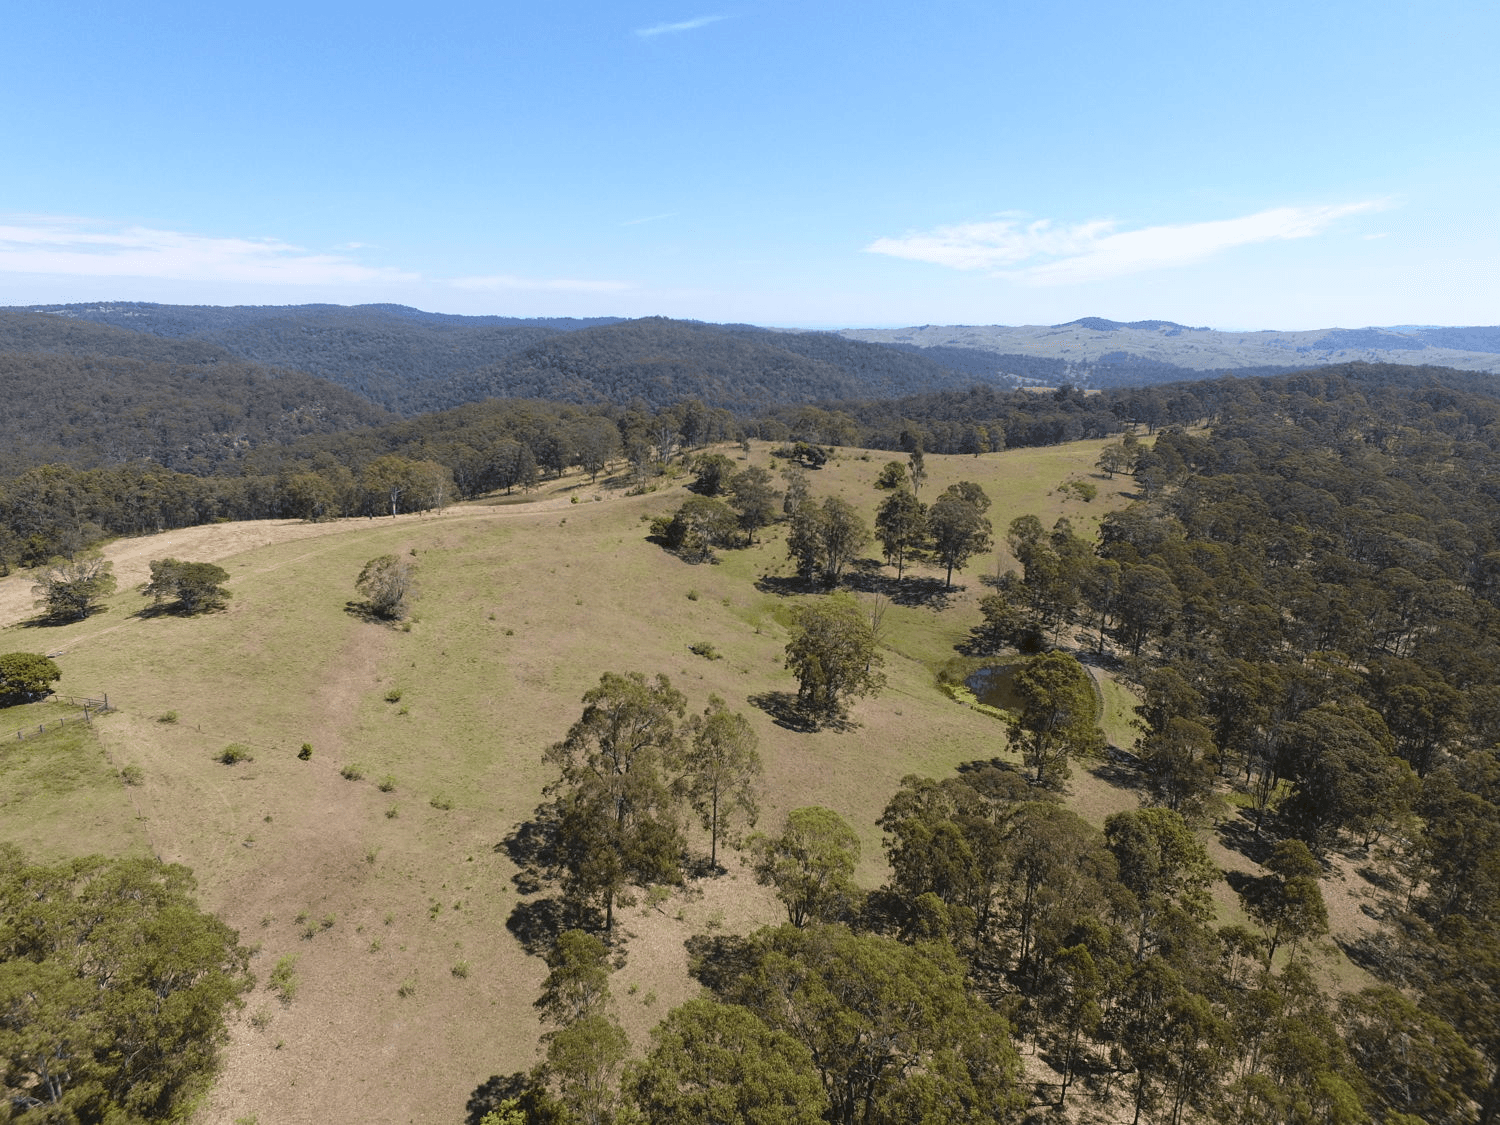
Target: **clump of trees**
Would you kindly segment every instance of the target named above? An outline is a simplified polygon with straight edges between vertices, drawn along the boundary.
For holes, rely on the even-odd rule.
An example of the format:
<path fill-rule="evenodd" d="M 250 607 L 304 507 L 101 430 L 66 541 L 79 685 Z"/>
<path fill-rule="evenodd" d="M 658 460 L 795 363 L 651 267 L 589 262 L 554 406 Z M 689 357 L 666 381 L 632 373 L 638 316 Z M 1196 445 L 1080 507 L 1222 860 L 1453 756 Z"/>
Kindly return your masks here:
<path fill-rule="evenodd" d="M 0 930 L 0 1054 L 7 1107 L 16 1120 L 98 1123 L 118 1121 L 161 1122 L 180 1120 L 207 1087 L 228 1037 L 224 1020 L 252 985 L 248 953 L 235 932 L 197 906 L 188 869 L 151 859 L 107 859 L 95 856 L 48 866 L 31 863 L 12 845 L 0 845 L 0 912 L 8 921 Z"/>
<path fill-rule="evenodd" d="M 826 497 L 820 505 L 810 499 L 802 501 L 791 514 L 787 538 L 788 554 L 796 563 L 798 574 L 804 578 L 818 578 L 828 588 L 836 586 L 845 570 L 871 538 L 868 526 L 851 504 L 837 497 Z"/>
<path fill-rule="evenodd" d="M 662 674 L 653 679 L 634 673 L 606 673 L 583 697 L 584 710 L 563 739 L 545 751 L 544 759 L 558 769 L 558 777 L 545 791 L 556 799 L 548 814 L 554 840 L 549 862 L 574 916 L 583 917 L 592 909 L 602 910 L 605 932 L 613 932 L 615 900 L 630 885 L 676 885 L 682 882 L 687 853 L 685 811 L 696 813 L 709 835 L 711 865 L 717 866 L 719 843 L 738 839 L 740 825 L 753 825 L 758 813 L 758 780 L 761 770 L 754 732 L 745 716 L 730 711 L 722 699 L 713 696 L 704 712 L 683 723 L 687 698 Z"/>
<path fill-rule="evenodd" d="M 227 571 L 215 564 L 203 562 L 188 562 L 171 558 L 150 561 L 150 580 L 142 586 L 141 592 L 152 599 L 153 606 L 187 616 L 224 609 L 231 595 L 223 587 L 230 577 Z"/>

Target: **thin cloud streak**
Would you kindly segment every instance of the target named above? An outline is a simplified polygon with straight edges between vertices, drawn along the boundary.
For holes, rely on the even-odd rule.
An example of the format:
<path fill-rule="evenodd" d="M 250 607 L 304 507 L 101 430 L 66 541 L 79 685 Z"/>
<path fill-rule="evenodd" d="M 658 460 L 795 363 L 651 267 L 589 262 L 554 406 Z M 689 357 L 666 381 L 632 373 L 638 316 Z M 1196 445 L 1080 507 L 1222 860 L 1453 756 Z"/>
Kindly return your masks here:
<path fill-rule="evenodd" d="M 477 291 L 544 291 L 598 293 L 625 291 L 634 288 L 630 283 L 604 280 L 560 279 L 531 279 L 508 275 L 493 275 L 451 279 L 448 284 L 456 288 Z"/>
<path fill-rule="evenodd" d="M 664 213 L 662 214 L 654 215 L 621 222 L 620 226 L 625 227 L 646 224 L 669 218 L 675 217 L 676 213 Z"/>
<path fill-rule="evenodd" d="M 1275 208 L 1234 219 L 1149 227 L 1131 231 L 1117 231 L 1115 220 L 1098 220 L 1067 226 L 1045 220 L 1025 221 L 1008 213 L 992 221 L 948 226 L 895 238 L 879 238 L 866 247 L 866 251 L 966 270 L 986 270 L 997 276 L 1036 286 L 1075 284 L 1197 263 L 1233 248 L 1264 242 L 1298 239 L 1319 235 L 1343 217 L 1386 209 L 1388 205 L 1380 200 L 1332 206 Z"/>
<path fill-rule="evenodd" d="M 686 21 L 656 25 L 651 27 L 637 29 L 633 32 L 637 37 L 646 38 L 667 34 L 675 34 L 698 29 L 729 18 L 723 15 L 700 16 Z"/>
<path fill-rule="evenodd" d="M 284 285 L 363 284 L 414 281 L 419 275 L 391 268 L 365 266 L 340 255 L 313 252 L 277 239 L 222 238 L 136 226 L 116 227 L 80 219 L 29 216 L 0 222 L 0 272 L 88 277 L 134 277 L 184 281 L 224 281 Z"/>

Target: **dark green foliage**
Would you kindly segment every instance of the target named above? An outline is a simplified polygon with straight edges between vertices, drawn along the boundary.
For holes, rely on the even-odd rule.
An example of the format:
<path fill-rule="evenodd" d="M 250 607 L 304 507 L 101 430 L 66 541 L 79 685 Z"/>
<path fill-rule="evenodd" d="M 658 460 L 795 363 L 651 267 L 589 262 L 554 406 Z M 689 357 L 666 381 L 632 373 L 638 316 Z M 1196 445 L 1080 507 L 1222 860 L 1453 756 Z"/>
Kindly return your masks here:
<path fill-rule="evenodd" d="M 38 574 L 38 580 L 32 591 L 38 598 L 37 605 L 44 608 L 48 619 L 58 622 L 81 620 L 99 609 L 101 602 L 115 591 L 117 583 L 112 573 L 112 564 L 96 552 L 83 552 L 70 559 L 55 558 Z"/>
<path fill-rule="evenodd" d="M 887 562 L 894 562 L 901 578 L 907 554 L 921 545 L 927 539 L 928 523 L 926 507 L 906 487 L 898 487 L 878 508 L 875 526 L 876 534 L 885 552 Z M 900 468 L 897 462 L 890 463 Z"/>
<path fill-rule="evenodd" d="M 226 1041 L 225 1016 L 251 984 L 248 952 L 239 946 L 236 934 L 195 905 L 192 878 L 185 868 L 152 860 L 107 860 L 95 856 L 51 867 L 31 865 L 13 848 L 0 849 L 0 913 L 8 922 L 0 931 L 0 1049 L 5 1060 L 6 1093 L 16 1099 L 35 1099 L 37 1120 L 76 1121 L 84 1125 L 120 1120 L 163 1121 L 178 1119 L 206 1087 Z"/>
<path fill-rule="evenodd" d="M 676 551 L 686 560 L 692 562 L 712 561 L 715 549 L 734 545 L 740 540 L 740 525 L 735 513 L 725 501 L 711 496 L 694 496 L 686 500 L 661 530 L 660 536 L 669 548 Z"/>
<path fill-rule="evenodd" d="M 0 696 L 10 701 L 35 699 L 50 693 L 52 684 L 61 678 L 62 672 L 51 659 L 40 654 L 19 652 L 0 655 Z"/>
<path fill-rule="evenodd" d="M 1212 918 L 1212 904 L 1208 889 L 1221 875 L 1202 846 L 1178 813 L 1162 808 L 1150 808 L 1113 814 L 1105 820 L 1105 837 L 1119 864 L 1120 881 L 1133 897 L 1138 960 L 1163 941 L 1172 922 L 1171 915 L 1175 910 L 1200 923 Z"/>
<path fill-rule="evenodd" d="M 785 1030 L 773 1030 L 747 1008 L 698 997 L 676 1009 L 652 1031 L 652 1048 L 646 1057 L 631 1068 L 623 1082 L 633 1105 L 652 1125 L 701 1125 L 706 1122 L 742 1122 L 757 1125 L 819 1125 L 829 1104 L 809 1048 Z"/>
<path fill-rule="evenodd" d="M 826 587 L 836 586 L 846 569 L 869 540 L 870 532 L 863 519 L 849 503 L 836 497 L 826 497 L 821 505 L 806 499 L 792 512 L 787 538 L 788 555 L 796 561 L 798 573 L 806 578 L 819 577 Z"/>
<path fill-rule="evenodd" d="M 990 521 L 983 514 L 990 504 L 982 489 L 970 482 L 961 482 L 950 487 L 934 501 L 927 514 L 927 522 L 935 556 L 947 569 L 946 584 L 951 587 L 951 576 L 955 568 L 961 569 L 972 556 L 988 551 L 992 545 Z"/>
<path fill-rule="evenodd" d="M 560 777 L 548 790 L 559 793 L 558 853 L 567 891 L 578 903 L 599 904 L 604 908 L 606 929 L 613 929 L 615 897 L 629 883 L 680 883 L 683 839 L 664 763 L 674 756 L 679 738 L 676 722 L 685 711 L 685 699 L 663 674 L 648 682 L 641 673 L 604 673 L 598 685 L 583 696 L 584 712 L 562 741 L 548 749 L 544 758 L 559 769 Z"/>
<path fill-rule="evenodd" d="M 771 484 L 772 478 L 768 471 L 757 466 L 751 466 L 729 478 L 728 487 L 731 506 L 738 515 L 740 526 L 753 542 L 757 531 L 773 522 L 776 518 L 778 494 Z"/>
<path fill-rule="evenodd" d="M 799 706 L 815 725 L 843 717 L 850 699 L 877 693 L 884 685 L 884 676 L 878 671 L 884 662 L 876 647 L 875 631 L 853 599 L 843 594 L 795 606 L 792 611 L 792 635 L 786 647 L 786 663 L 799 681 Z"/>
<path fill-rule="evenodd" d="M 901 461 L 889 461 L 881 470 L 875 481 L 875 487 L 886 490 L 893 490 L 906 486 L 908 482 L 906 466 Z"/>
<path fill-rule="evenodd" d="M 722 454 L 715 453 L 698 455 L 692 461 L 694 476 L 689 488 L 705 497 L 714 497 L 728 491 L 729 483 L 735 472 L 735 465 L 732 459 Z"/>
<path fill-rule="evenodd" d="M 831 1102 L 825 1119 L 837 1125 L 894 1125 L 898 1122 L 945 1122 L 955 1125 L 986 1125 L 1018 1119 L 1024 1101 L 1017 1089 L 1019 1063 L 1006 1021 L 966 989 L 963 966 L 949 948 L 936 943 L 909 946 L 887 937 L 854 934 L 840 925 L 804 929 L 789 926 L 755 934 L 747 951 L 749 968 L 725 989 L 724 998 L 746 1007 L 768 1026 L 793 1036 L 809 1051 Z"/>
<path fill-rule="evenodd" d="M 813 922 L 834 920 L 848 914 L 857 893 L 851 880 L 861 852 L 858 836 L 843 818 L 831 809 L 814 806 L 792 810 L 787 816 L 781 833 L 774 837 L 757 837 L 753 842 L 757 880 L 774 888 L 787 911 L 791 925 L 801 927 Z"/>
<path fill-rule="evenodd" d="M 1266 863 L 1269 874 L 1249 881 L 1239 892 L 1245 911 L 1264 931 L 1266 939 L 1266 961 L 1269 966 L 1281 942 L 1290 941 L 1294 947 L 1303 940 L 1326 933 L 1328 926 L 1327 912 L 1319 882 L 1322 872 L 1321 865 L 1300 840 L 1285 840 L 1278 843 Z"/>
<path fill-rule="evenodd" d="M 703 828 L 710 833 L 710 865 L 717 868 L 717 845 L 721 839 L 737 843 L 736 821 L 753 828 L 759 813 L 759 781 L 762 771 L 755 732 L 744 714 L 729 711 L 723 699 L 713 694 L 705 711 L 691 720 L 669 766 L 679 774 L 674 786 L 700 819 Z"/>
<path fill-rule="evenodd" d="M 171 611 L 188 616 L 224 608 L 231 594 L 222 588 L 229 578 L 228 572 L 213 563 L 189 562 L 169 558 L 150 561 L 151 580 L 140 589 L 142 593 L 152 598 L 154 606 L 164 606 Z"/>
<path fill-rule="evenodd" d="M 1034 783 L 1056 785 L 1069 775 L 1069 758 L 1094 756 L 1103 750 L 1103 736 L 1098 727 L 1098 708 L 1093 684 L 1086 670 L 1069 653 L 1049 652 L 1018 666 L 1012 676 L 1013 689 L 1019 701 L 1008 728 L 1010 741 L 1019 746 L 1025 765 L 1035 770 Z"/>

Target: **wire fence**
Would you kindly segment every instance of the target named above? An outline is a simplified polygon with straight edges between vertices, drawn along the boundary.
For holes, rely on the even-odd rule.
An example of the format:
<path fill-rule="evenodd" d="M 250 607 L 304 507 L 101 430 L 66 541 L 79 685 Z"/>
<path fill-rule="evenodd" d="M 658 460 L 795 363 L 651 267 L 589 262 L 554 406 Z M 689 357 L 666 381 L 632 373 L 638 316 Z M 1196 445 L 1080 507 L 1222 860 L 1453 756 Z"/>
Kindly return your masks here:
<path fill-rule="evenodd" d="M 3 736 L 4 741 L 24 740 L 58 730 L 67 724 L 80 722 L 92 723 L 93 717 L 112 710 L 106 693 L 102 697 L 54 696 L 51 701 L 55 703 L 64 702 L 79 709 L 78 713 L 45 720 L 36 724 L 29 724 Z"/>

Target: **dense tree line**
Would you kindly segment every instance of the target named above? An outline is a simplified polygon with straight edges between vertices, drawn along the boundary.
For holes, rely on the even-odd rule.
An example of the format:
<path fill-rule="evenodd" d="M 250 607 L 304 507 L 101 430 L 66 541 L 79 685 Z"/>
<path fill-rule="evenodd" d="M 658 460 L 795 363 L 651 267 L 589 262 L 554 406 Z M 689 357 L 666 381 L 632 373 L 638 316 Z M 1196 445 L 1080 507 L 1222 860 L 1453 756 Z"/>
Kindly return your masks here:
<path fill-rule="evenodd" d="M 1122 657 L 1142 696 L 1136 763 L 1160 807 L 1200 818 L 1225 784 L 1244 794 L 1248 830 L 1264 841 L 1267 874 L 1237 888 L 1260 934 L 1265 959 L 1327 929 L 1316 882 L 1330 856 L 1348 852 L 1385 869 L 1393 884 L 1381 936 L 1352 945 L 1353 955 L 1384 983 L 1332 1005 L 1297 983 L 1300 1018 L 1338 1033 L 1339 1070 L 1303 1080 L 1330 1097 L 1345 1083 L 1343 1119 L 1359 1120 L 1359 1106 L 1382 1121 L 1494 1121 L 1500 1118 L 1500 1074 L 1495 999 L 1500 993 L 1500 793 L 1497 745 L 1500 741 L 1500 598 L 1494 580 L 1500 524 L 1500 401 L 1477 387 L 1357 368 L 1223 387 L 1211 436 L 1165 430 L 1151 447 L 1125 442 L 1104 451 L 1102 469 L 1134 472 L 1141 501 L 1106 518 L 1097 551 L 1064 522 L 1049 530 L 1029 516 L 1013 522 L 1006 540 L 1021 569 L 1002 578 L 973 640 L 980 651 L 1063 637 Z M 1296 1120 L 1295 1103 L 1274 1098 L 1257 1071 L 1241 1075 L 1238 1096 L 1264 1120 Z"/>

